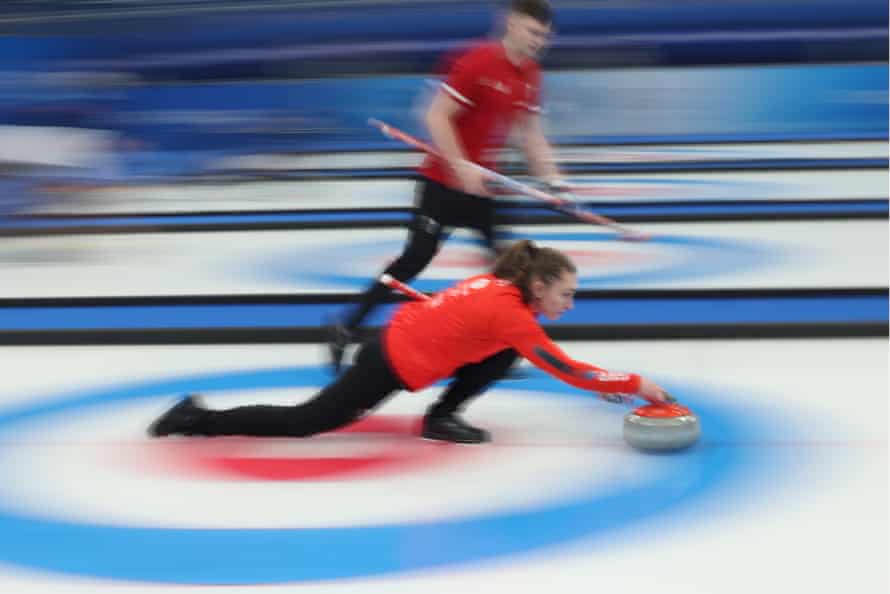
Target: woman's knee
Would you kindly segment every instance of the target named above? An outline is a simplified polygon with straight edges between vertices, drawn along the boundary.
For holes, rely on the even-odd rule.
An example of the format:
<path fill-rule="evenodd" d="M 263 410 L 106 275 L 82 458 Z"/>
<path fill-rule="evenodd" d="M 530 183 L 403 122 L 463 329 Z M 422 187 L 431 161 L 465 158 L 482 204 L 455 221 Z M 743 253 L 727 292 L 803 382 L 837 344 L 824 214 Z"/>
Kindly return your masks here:
<path fill-rule="evenodd" d="M 490 365 L 494 370 L 506 373 L 519 358 L 518 352 L 514 349 L 506 349 L 506 350 L 498 352 L 489 359 Z"/>

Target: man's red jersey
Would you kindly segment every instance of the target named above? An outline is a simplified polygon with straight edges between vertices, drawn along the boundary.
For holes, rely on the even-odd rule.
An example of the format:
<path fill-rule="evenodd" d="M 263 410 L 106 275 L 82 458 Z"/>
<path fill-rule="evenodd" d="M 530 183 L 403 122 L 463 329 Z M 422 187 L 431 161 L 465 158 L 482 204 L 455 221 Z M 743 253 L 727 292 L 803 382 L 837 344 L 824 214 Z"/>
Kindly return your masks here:
<path fill-rule="evenodd" d="M 604 393 L 637 393 L 641 378 L 635 374 L 612 373 L 600 368 L 572 359 L 550 340 L 538 322 L 530 306 L 523 302 L 520 289 L 508 281 L 487 274 L 469 278 L 435 295 L 430 300 L 407 303 L 398 309 L 383 332 L 383 343 L 385 352 L 393 370 L 405 386 L 413 391 L 421 389 L 441 379 L 449 377 L 461 366 L 481 361 L 505 349 L 513 348 L 535 365 L 563 381 L 579 388 Z"/>
<path fill-rule="evenodd" d="M 525 112 L 540 112 L 540 68 L 534 60 L 528 60 L 517 66 L 508 60 L 503 44 L 499 42 L 489 42 L 477 45 L 456 59 L 440 88 L 464 107 L 454 123 L 457 136 L 468 160 L 489 168 L 494 166 L 497 151 L 502 148 L 517 117 Z M 450 187 L 455 187 L 457 183 L 449 167 L 441 159 L 429 156 L 420 167 L 421 175 Z"/>

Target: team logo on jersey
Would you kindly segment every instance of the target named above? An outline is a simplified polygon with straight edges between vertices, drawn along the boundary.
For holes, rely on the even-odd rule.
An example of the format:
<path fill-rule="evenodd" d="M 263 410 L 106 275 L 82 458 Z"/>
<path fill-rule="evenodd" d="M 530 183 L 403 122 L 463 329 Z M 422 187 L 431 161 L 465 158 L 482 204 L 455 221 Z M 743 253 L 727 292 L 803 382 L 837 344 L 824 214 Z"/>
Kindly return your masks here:
<path fill-rule="evenodd" d="M 505 94 L 510 94 L 511 88 L 506 84 L 501 81 L 497 80 L 493 80 L 484 76 L 479 79 L 479 85 L 491 88 L 498 92 Z"/>

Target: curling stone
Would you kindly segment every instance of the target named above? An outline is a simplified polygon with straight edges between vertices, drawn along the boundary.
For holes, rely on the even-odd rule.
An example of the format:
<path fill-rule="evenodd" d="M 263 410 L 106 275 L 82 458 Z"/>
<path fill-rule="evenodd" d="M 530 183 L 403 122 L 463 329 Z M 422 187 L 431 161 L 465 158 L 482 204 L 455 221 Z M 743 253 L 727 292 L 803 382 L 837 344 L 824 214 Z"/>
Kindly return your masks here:
<path fill-rule="evenodd" d="M 625 441 L 633 447 L 641 450 L 664 451 L 677 450 L 692 446 L 700 437 L 700 425 L 697 416 L 687 407 L 675 403 L 673 404 L 651 404 L 640 407 L 626 414 L 624 419 L 623 434 Z"/>

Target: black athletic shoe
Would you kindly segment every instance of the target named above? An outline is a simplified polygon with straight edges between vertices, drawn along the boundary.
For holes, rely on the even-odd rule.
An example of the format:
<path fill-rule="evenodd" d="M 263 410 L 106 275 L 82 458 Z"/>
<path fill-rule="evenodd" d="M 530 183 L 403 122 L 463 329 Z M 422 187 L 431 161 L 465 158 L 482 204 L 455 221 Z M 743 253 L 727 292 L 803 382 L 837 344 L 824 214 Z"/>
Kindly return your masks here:
<path fill-rule="evenodd" d="M 438 416 L 425 416 L 423 423 L 422 438 L 466 444 L 476 444 L 490 441 L 490 436 L 487 431 L 471 426 L 453 414 Z"/>
<path fill-rule="evenodd" d="M 148 427 L 148 434 L 152 437 L 162 437 L 174 434 L 192 435 L 195 423 L 206 414 L 207 410 L 201 407 L 195 395 L 187 395 L 175 405 L 163 414 Z"/>
<path fill-rule="evenodd" d="M 347 347 L 353 340 L 353 335 L 350 330 L 334 319 L 330 320 L 326 330 L 328 339 L 327 343 L 330 357 L 331 367 L 334 375 L 339 375 L 342 369 L 343 358 Z"/>

